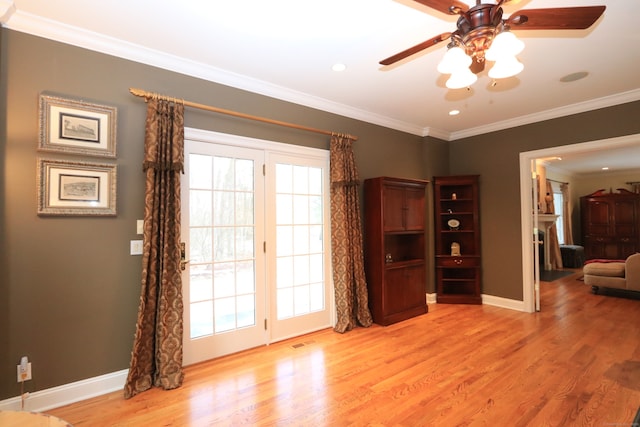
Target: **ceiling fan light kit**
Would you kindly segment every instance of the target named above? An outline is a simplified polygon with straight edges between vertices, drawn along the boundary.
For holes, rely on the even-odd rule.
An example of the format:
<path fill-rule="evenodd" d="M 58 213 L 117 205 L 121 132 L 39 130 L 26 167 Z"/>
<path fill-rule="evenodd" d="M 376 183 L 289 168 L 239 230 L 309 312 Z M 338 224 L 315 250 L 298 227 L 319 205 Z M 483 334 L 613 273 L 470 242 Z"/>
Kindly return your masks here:
<path fill-rule="evenodd" d="M 472 60 L 460 46 L 454 46 L 449 48 L 440 62 L 437 67 L 438 72 L 445 74 L 452 74 L 457 71 L 465 68 L 468 69 L 472 62 Z"/>
<path fill-rule="evenodd" d="M 450 89 L 466 88 L 477 81 L 477 75 L 469 68 L 474 62 L 495 61 L 495 65 L 490 70 L 488 74 L 493 79 L 505 78 L 515 76 L 523 70 L 524 65 L 515 58 L 524 48 L 524 44 L 512 33 L 503 29 L 495 38 L 487 38 L 479 43 L 463 49 L 457 45 L 448 49 L 443 59 L 439 64 L 437 69 L 440 73 L 452 75 L 445 85 Z M 481 46 L 483 50 L 476 49 L 476 46 Z M 489 47 L 484 50 L 485 45 Z M 470 56 L 467 52 L 472 52 Z"/>
<path fill-rule="evenodd" d="M 514 76 L 518 74 L 523 70 L 524 66 L 515 56 L 508 56 L 502 58 L 495 62 L 494 66 L 488 71 L 488 76 L 493 79 L 499 79 L 506 78 Z"/>
<path fill-rule="evenodd" d="M 476 74 L 472 73 L 468 67 L 452 73 L 446 83 L 447 88 L 452 89 L 457 89 L 466 88 L 470 86 L 477 81 L 478 78 Z"/>
<path fill-rule="evenodd" d="M 524 43 L 520 40 L 510 31 L 502 31 L 495 37 L 490 46 L 485 53 L 485 59 L 491 61 L 496 61 L 505 56 L 513 57 L 522 52 L 524 48 Z"/>
<path fill-rule="evenodd" d="M 606 6 L 594 6 L 520 10 L 511 14 L 509 18 L 503 19 L 502 5 L 516 1 L 512 0 L 498 0 L 495 4 L 476 2 L 476 6 L 470 7 L 458 0 L 414 0 L 419 3 L 444 13 L 459 15 L 456 31 L 439 35 L 381 61 L 381 65 L 390 65 L 450 38 L 447 52 L 436 68 L 441 74 L 452 74 L 446 83 L 447 88 L 456 89 L 468 87 L 476 81 L 479 74 L 485 69 L 486 61 L 496 62 L 488 72 L 489 78 L 496 79 L 512 77 L 521 72 L 525 66 L 515 57 L 524 49 L 524 43 L 513 34 L 511 30 L 551 30 L 584 29 L 589 28 L 604 12 Z"/>

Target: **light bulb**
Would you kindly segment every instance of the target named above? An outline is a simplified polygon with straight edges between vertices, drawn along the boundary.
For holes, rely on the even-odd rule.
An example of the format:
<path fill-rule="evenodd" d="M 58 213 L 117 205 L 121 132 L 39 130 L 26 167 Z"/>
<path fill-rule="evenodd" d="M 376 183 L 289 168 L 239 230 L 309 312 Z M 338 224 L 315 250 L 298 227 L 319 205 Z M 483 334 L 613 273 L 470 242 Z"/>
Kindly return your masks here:
<path fill-rule="evenodd" d="M 450 89 L 458 89 L 468 87 L 474 83 L 477 79 L 477 75 L 471 72 L 469 68 L 466 68 L 462 70 L 452 74 L 446 83 L 446 87 Z"/>
<path fill-rule="evenodd" d="M 524 66 L 521 62 L 519 62 L 515 56 L 505 56 L 496 61 L 493 67 L 490 69 L 488 74 L 490 78 L 497 79 L 510 77 L 514 76 L 518 74 L 523 70 Z"/>
<path fill-rule="evenodd" d="M 505 56 L 514 56 L 520 53 L 524 48 L 524 43 L 520 40 L 510 31 L 503 31 L 496 36 L 492 42 L 490 48 L 485 53 L 485 59 L 491 61 L 496 61 Z"/>
<path fill-rule="evenodd" d="M 452 74 L 463 69 L 464 68 L 468 68 L 471 64 L 472 60 L 465 52 L 461 47 L 456 46 L 447 50 L 443 58 L 438 65 L 437 68 L 438 71 L 443 74 Z"/>

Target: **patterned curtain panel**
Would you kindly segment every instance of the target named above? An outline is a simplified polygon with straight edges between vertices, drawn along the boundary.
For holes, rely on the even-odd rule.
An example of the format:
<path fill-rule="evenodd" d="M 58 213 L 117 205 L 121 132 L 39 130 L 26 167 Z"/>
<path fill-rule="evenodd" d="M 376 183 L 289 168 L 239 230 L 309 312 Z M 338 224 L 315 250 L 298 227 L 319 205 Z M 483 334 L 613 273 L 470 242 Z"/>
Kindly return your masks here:
<path fill-rule="evenodd" d="M 550 259 L 549 262 L 551 263 L 552 269 L 562 269 L 563 265 L 559 243 L 557 235 L 557 228 L 555 224 L 549 228 L 548 236 L 545 236 L 546 244 L 550 245 L 549 248 Z M 553 194 L 552 184 L 548 179 L 546 182 L 546 190 L 547 194 Z M 555 214 L 556 211 L 552 197 L 549 202 L 550 213 Z"/>
<path fill-rule="evenodd" d="M 180 178 L 184 165 L 184 105 L 161 99 L 149 99 L 148 103 L 146 124 L 144 168 L 146 179 L 141 294 L 135 335 L 128 377 L 125 386 L 125 398 L 129 398 L 154 386 L 166 389 L 172 389 L 181 386 L 184 375 L 182 369 L 183 303 L 180 263 Z"/>
<path fill-rule="evenodd" d="M 564 223 L 564 244 L 569 245 L 573 245 L 573 234 L 572 227 L 573 227 L 571 215 L 572 215 L 571 193 L 568 183 L 563 183 L 559 186 L 563 196 L 563 212 L 562 212 Z"/>
<path fill-rule="evenodd" d="M 331 223 L 332 262 L 337 316 L 337 320 L 334 330 L 339 333 L 343 333 L 359 325 L 367 327 L 372 324 L 372 318 L 368 306 L 368 293 L 364 270 L 364 263 L 361 220 L 358 193 L 358 176 L 352 149 L 353 139 L 340 135 L 333 135 L 330 142 Z"/>

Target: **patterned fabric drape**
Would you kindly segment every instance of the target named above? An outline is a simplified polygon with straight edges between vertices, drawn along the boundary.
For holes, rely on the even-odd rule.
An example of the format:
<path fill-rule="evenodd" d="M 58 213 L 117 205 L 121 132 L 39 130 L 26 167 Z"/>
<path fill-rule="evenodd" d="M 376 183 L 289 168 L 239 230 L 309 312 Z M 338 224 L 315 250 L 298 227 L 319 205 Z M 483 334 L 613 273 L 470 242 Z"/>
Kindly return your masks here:
<path fill-rule="evenodd" d="M 342 334 L 358 325 L 369 327 L 372 323 L 372 318 L 368 306 L 368 293 L 364 269 L 364 262 L 360 208 L 358 193 L 358 176 L 352 149 L 353 141 L 350 137 L 339 135 L 333 135 L 330 142 L 331 220 L 332 264 L 334 282 L 337 320 L 334 330 Z"/>
<path fill-rule="evenodd" d="M 562 213 L 564 233 L 564 244 L 569 245 L 573 245 L 572 222 L 572 209 L 570 188 L 568 183 L 563 183 L 559 186 L 563 196 L 563 213 Z"/>
<path fill-rule="evenodd" d="M 180 178 L 184 165 L 184 105 L 161 99 L 150 99 L 148 103 L 146 124 L 144 168 L 146 175 L 141 295 L 129 373 L 125 386 L 125 398 L 129 398 L 154 386 L 169 389 L 179 387 L 183 382 L 182 359 L 183 308 L 180 262 Z"/>
<path fill-rule="evenodd" d="M 549 245 L 550 262 L 552 269 L 562 269 L 563 265 L 559 243 L 557 235 L 557 228 L 555 222 L 549 229 L 548 236 L 545 236 L 545 244 Z M 553 201 L 552 197 L 548 204 L 548 208 L 551 214 L 555 214 L 556 210 Z M 546 182 L 546 190 L 547 194 L 553 194 L 552 184 L 548 179 Z"/>

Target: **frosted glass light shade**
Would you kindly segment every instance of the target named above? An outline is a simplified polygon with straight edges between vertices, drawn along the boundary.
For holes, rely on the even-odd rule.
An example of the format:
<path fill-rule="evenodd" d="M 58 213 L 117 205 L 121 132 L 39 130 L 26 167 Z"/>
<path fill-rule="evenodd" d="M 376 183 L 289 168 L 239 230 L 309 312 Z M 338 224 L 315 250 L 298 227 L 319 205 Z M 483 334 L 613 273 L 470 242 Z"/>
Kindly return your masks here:
<path fill-rule="evenodd" d="M 520 53 L 524 48 L 524 43 L 520 40 L 510 31 L 504 31 L 499 33 L 492 42 L 490 48 L 485 53 L 485 59 L 491 61 L 498 61 L 501 57 L 508 56 L 514 56 Z"/>
<path fill-rule="evenodd" d="M 447 81 L 446 84 L 447 88 L 452 89 L 458 89 L 468 87 L 474 83 L 475 83 L 477 79 L 477 75 L 471 72 L 468 67 L 460 71 L 453 73 Z"/>
<path fill-rule="evenodd" d="M 493 67 L 489 70 L 488 77 L 495 79 L 511 77 L 516 75 L 522 71 L 524 67 L 524 65 L 518 61 L 515 56 L 505 56 L 496 61 Z"/>
<path fill-rule="evenodd" d="M 468 68 L 471 64 L 472 60 L 465 52 L 462 48 L 456 46 L 448 49 L 443 58 L 440 62 L 437 67 L 438 72 L 445 74 L 452 74 L 465 68 Z"/>

